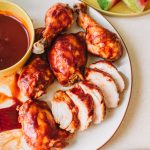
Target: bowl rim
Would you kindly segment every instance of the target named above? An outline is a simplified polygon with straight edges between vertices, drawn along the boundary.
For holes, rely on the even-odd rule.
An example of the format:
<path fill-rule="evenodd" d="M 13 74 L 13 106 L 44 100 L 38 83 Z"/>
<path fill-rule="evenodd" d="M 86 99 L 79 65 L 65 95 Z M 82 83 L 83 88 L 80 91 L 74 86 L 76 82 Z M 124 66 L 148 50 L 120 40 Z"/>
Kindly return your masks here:
<path fill-rule="evenodd" d="M 0 77 L 4 72 L 4 74 L 8 72 L 16 67 L 23 61 L 24 61 L 25 58 L 29 55 L 30 55 L 31 50 L 32 52 L 32 47 L 34 42 L 35 34 L 34 27 L 30 17 L 26 11 L 21 7 L 15 3 L 13 2 L 11 2 L 7 0 L 0 0 L 0 4 L 2 1 L 2 3 L 6 3 L 6 5 L 11 5 L 15 7 L 20 11 L 24 13 L 24 15 L 28 18 L 28 22 L 24 20 L 26 22 L 24 23 L 31 24 L 30 29 L 31 33 L 30 33 L 31 35 L 29 41 L 29 45 L 26 52 L 21 59 L 11 66 L 4 69 L 0 70 Z M 30 32 L 27 30 L 30 30 L 26 28 L 27 31 Z M 17 16 L 13 16 L 16 17 L 18 20 Z M 23 22 L 20 20 L 19 20 L 19 21 Z M 20 69 L 19 67 L 18 70 Z"/>

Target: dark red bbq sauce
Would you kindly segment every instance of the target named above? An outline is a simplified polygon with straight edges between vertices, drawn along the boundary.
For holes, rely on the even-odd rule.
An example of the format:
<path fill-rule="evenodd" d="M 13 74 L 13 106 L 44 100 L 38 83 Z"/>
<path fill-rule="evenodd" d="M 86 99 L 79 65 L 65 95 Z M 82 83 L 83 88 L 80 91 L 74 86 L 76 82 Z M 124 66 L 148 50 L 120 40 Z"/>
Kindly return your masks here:
<path fill-rule="evenodd" d="M 1 108 L 0 111 L 0 132 L 6 131 L 9 130 L 21 128 L 21 125 L 18 121 L 18 111 L 16 110 L 17 106 L 22 104 L 18 99 L 14 98 L 11 99 L 15 102 L 14 103 L 12 106 L 5 108 Z M 6 97 L 7 99 L 7 96 Z"/>
<path fill-rule="evenodd" d="M 4 69 L 13 65 L 19 61 L 25 54 L 28 48 L 29 42 L 29 38 L 28 33 L 26 29 L 22 23 L 14 17 L 1 14 L 0 15 L 0 70 Z"/>

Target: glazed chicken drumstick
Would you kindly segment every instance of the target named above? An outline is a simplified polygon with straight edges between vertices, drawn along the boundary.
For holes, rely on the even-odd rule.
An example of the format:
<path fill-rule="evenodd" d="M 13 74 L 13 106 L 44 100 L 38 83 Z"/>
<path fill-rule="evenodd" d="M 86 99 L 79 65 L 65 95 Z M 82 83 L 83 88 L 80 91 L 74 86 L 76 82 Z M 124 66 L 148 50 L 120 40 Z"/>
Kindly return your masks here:
<path fill-rule="evenodd" d="M 45 17 L 45 28 L 43 32 L 43 38 L 38 41 L 34 44 L 34 47 L 33 52 L 37 54 L 40 54 L 44 52 L 44 48 L 46 45 L 50 45 L 50 44 L 54 37 L 60 33 L 61 32 L 66 30 L 70 28 L 74 21 L 73 15 L 73 11 L 67 4 L 61 3 L 57 3 L 47 10 Z"/>
<path fill-rule="evenodd" d="M 50 40 L 54 37 L 59 33 L 62 31 L 69 29 L 73 23 L 74 19 L 73 18 L 73 12 L 71 8 L 66 4 L 62 3 L 58 3 L 56 4 L 50 8 L 48 10 L 45 17 L 45 26 L 46 28 L 43 33 L 43 37 L 47 39 L 45 40 Z"/>
<path fill-rule="evenodd" d="M 79 3 L 74 6 L 75 10 L 76 11 L 78 16 L 77 19 L 77 24 L 81 27 L 86 31 L 86 40 L 87 48 L 89 52 L 95 55 L 111 61 L 114 61 L 120 58 L 122 54 L 122 46 L 120 41 L 116 34 L 106 29 L 100 25 L 86 13 L 86 5 L 83 3 Z"/>

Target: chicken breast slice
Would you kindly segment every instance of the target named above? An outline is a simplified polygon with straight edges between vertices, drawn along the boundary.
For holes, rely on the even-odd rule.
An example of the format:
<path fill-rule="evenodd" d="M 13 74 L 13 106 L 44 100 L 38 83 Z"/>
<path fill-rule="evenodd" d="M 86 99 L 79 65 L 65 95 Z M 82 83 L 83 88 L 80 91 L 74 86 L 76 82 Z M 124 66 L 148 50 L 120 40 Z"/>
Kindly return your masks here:
<path fill-rule="evenodd" d="M 120 99 L 119 100 L 119 95 L 115 81 L 114 81 L 110 75 L 102 71 L 93 69 L 87 69 L 86 72 L 85 78 L 90 81 L 94 84 L 98 86 L 101 90 L 104 96 L 104 100 L 107 108 L 114 108 L 118 106 Z"/>
<path fill-rule="evenodd" d="M 65 129 L 65 130 L 71 132 L 69 133 L 74 133 L 76 129 L 77 130 L 79 126 L 78 112 L 78 108 L 74 103 L 64 91 L 57 91 L 55 95 L 54 96 L 54 97 L 51 102 L 52 106 L 51 109 L 52 107 L 52 113 L 57 124 L 58 123 L 60 126 L 60 128 Z"/>
<path fill-rule="evenodd" d="M 106 107 L 104 101 L 104 99 L 102 93 L 99 88 L 95 85 L 91 83 L 88 81 L 81 81 L 83 82 L 79 82 L 79 85 L 86 94 L 90 94 L 92 96 L 94 104 L 94 110 L 93 123 L 98 124 L 103 121 L 106 113 Z"/>
<path fill-rule="evenodd" d="M 68 95 L 73 101 L 78 108 L 79 110 L 78 117 L 80 121 L 80 126 L 79 130 L 82 131 L 86 129 L 87 129 L 87 128 L 92 121 L 93 117 L 93 112 L 94 106 L 92 97 L 88 94 L 85 94 L 83 90 L 77 85 L 76 84 L 73 88 L 65 92 L 68 94 Z"/>
<path fill-rule="evenodd" d="M 89 67 L 93 69 L 97 69 L 105 72 L 111 75 L 112 79 L 113 78 L 117 85 L 118 89 L 120 93 L 123 92 L 124 88 L 125 90 L 125 83 L 121 75 L 115 66 L 110 62 L 103 60 L 105 61 L 101 60 L 103 61 L 99 61 L 90 65 Z"/>

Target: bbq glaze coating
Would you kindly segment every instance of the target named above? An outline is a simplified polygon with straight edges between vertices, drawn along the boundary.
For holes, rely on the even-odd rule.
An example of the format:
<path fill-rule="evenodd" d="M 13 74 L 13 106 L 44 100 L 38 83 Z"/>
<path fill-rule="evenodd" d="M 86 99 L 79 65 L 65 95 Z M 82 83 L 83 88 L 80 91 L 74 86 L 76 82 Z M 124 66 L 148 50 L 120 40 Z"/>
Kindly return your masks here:
<path fill-rule="evenodd" d="M 73 10 L 66 4 L 62 3 L 58 3 L 54 5 L 50 8 L 48 10 L 46 13 L 45 20 L 45 26 L 46 28 L 43 33 L 43 37 L 49 42 L 47 43 L 51 42 L 51 41 L 55 36 L 61 32 L 66 30 L 70 28 L 74 21 L 73 14 Z"/>
<path fill-rule="evenodd" d="M 68 96 L 72 99 L 74 103 L 78 108 L 79 112 L 78 114 L 78 118 L 80 121 L 80 125 L 79 130 L 82 131 L 86 130 L 92 121 L 93 117 L 94 109 L 94 105 L 92 96 L 89 94 L 84 92 L 81 87 L 77 84 L 75 84 L 72 88 L 67 91 L 66 92 Z"/>
<path fill-rule="evenodd" d="M 106 108 L 104 100 L 104 97 L 100 89 L 101 88 L 97 88 L 99 87 L 86 80 L 85 80 L 81 82 L 79 82 L 79 86 L 81 87 L 84 92 L 85 93 L 90 95 L 91 96 L 92 96 L 94 104 L 94 108 L 93 121 L 94 124 L 98 124 L 102 122 L 104 119 L 106 115 Z"/>
<path fill-rule="evenodd" d="M 19 109 L 18 107 L 19 113 L 19 122 L 21 123 L 22 127 L 22 131 L 26 141 L 32 150 L 47 150 L 53 148 L 62 148 L 66 146 L 67 145 L 67 141 L 70 135 L 68 132 L 62 130 L 57 127 L 53 117 L 49 108 L 46 102 L 42 101 L 34 100 L 27 100 Z"/>
<path fill-rule="evenodd" d="M 19 77 L 18 81 L 18 85 L 22 93 L 26 96 L 30 98 L 37 98 L 41 96 L 41 95 L 45 93 L 46 89 L 54 80 L 54 78 L 51 72 L 48 64 L 45 60 L 40 57 L 37 56 L 32 60 L 31 61 L 28 65 L 23 68 Z"/>
<path fill-rule="evenodd" d="M 83 76 L 82 74 L 84 70 L 87 61 L 86 50 L 86 45 L 84 40 L 83 39 L 83 35 L 81 31 L 80 33 L 74 34 L 66 34 L 58 36 L 56 40 L 52 46 L 49 52 L 48 57 L 50 65 L 54 74 L 58 80 L 58 82 L 64 86 L 69 86 L 78 81 L 83 80 Z"/>
<path fill-rule="evenodd" d="M 75 10 L 76 11 L 78 16 L 77 19 L 77 24 L 81 27 L 86 31 L 86 42 L 88 51 L 94 55 L 95 55 L 108 60 L 110 61 L 114 61 L 119 59 L 122 55 L 123 51 L 123 48 L 120 40 L 116 34 L 103 27 L 99 24 L 92 18 L 86 13 L 86 5 L 83 3 L 79 3 L 74 6 Z"/>
<path fill-rule="evenodd" d="M 45 29 L 45 27 L 38 27 L 40 28 L 36 28 L 35 31 L 35 41 L 33 42 L 36 42 L 41 39 L 43 38 L 43 33 Z"/>

